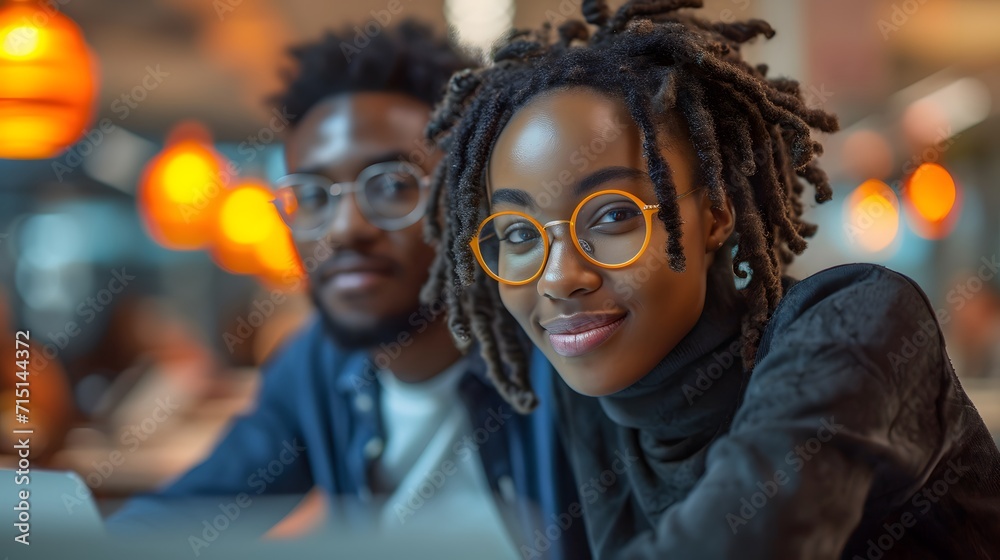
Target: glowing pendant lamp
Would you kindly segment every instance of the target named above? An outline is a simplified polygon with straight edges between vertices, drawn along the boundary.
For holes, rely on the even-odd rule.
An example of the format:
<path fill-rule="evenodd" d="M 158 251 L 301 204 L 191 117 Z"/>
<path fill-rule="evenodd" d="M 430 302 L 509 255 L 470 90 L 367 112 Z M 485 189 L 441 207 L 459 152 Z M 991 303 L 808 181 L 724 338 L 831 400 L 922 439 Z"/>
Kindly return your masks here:
<path fill-rule="evenodd" d="M 82 137 L 93 118 L 97 83 L 97 66 L 80 30 L 74 22 L 51 7 L 33 2 L 0 2 L 0 158 L 19 159 L 51 158 L 58 155 Z"/>

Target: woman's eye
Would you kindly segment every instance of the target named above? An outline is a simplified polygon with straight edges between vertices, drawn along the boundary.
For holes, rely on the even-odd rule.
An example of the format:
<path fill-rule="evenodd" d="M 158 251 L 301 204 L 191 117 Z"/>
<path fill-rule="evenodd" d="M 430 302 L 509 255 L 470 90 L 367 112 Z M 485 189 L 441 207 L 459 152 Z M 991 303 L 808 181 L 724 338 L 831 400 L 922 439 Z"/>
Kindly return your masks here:
<path fill-rule="evenodd" d="M 506 229 L 500 240 L 515 244 L 525 243 L 537 239 L 539 236 L 536 228 L 528 226 L 513 226 Z"/>
<path fill-rule="evenodd" d="M 609 210 L 602 215 L 597 221 L 598 224 L 607 223 L 616 223 L 626 221 L 636 217 L 641 213 L 638 210 L 633 208 L 618 208 Z"/>

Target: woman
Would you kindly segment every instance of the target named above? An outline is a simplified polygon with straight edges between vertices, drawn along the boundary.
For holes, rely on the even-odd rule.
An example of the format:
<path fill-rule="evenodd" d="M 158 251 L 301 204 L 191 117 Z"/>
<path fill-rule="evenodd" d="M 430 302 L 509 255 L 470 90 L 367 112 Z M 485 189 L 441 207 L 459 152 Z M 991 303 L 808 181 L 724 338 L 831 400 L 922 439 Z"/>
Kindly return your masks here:
<path fill-rule="evenodd" d="M 543 33 L 516 36 L 496 50 L 494 66 L 455 75 L 428 131 L 447 151 L 447 161 L 433 187 L 429 235 L 443 243 L 425 297 L 445 296 L 454 334 L 468 344 L 478 341 L 498 390 L 522 412 L 536 406 L 518 339 L 517 325 L 553 364 L 561 428 L 565 431 L 591 546 L 598 558 L 986 558 L 1000 551 L 1000 454 L 950 366 L 934 314 L 921 289 L 904 276 L 870 264 L 831 268 L 797 283 L 781 273 L 817 228 L 801 220 L 805 181 L 813 186 L 817 203 L 831 199 L 831 188 L 814 160 L 820 149 L 810 131 L 835 132 L 836 118 L 805 106 L 796 81 L 766 78 L 766 69 L 742 62 L 739 45 L 773 31 L 765 22 L 709 23 L 677 10 L 702 5 L 696 0 L 629 2 L 612 16 L 603 2 L 583 2 L 587 22 L 563 21 L 553 42 Z"/>

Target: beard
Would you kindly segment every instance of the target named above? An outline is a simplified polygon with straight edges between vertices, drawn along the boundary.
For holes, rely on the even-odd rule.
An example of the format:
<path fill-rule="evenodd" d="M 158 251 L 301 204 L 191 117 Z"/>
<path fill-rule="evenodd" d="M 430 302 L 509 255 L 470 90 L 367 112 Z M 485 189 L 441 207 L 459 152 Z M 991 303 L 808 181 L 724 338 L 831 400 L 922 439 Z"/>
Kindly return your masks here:
<path fill-rule="evenodd" d="M 356 325 L 348 325 L 340 322 L 328 312 L 316 290 L 309 288 L 308 294 L 320 316 L 325 331 L 339 347 L 350 350 L 372 349 L 381 344 L 385 344 L 396 341 L 402 333 L 413 333 L 419 325 L 413 325 L 410 319 L 414 313 L 420 313 L 424 306 L 418 304 L 412 310 L 395 315 L 380 318 L 374 325 L 364 328 L 360 328 Z"/>

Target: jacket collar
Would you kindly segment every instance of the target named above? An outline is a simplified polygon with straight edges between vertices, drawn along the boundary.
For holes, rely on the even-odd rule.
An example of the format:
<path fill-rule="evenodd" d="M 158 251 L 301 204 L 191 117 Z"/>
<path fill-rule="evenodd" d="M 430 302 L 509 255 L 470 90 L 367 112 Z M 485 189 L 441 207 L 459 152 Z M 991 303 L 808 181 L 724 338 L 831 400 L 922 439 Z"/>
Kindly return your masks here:
<path fill-rule="evenodd" d="M 659 440 L 677 441 L 687 438 L 701 439 L 712 436 L 735 407 L 738 400 L 743 380 L 740 337 L 740 326 L 745 304 L 737 297 L 735 309 L 712 297 L 710 289 L 702 314 L 692 329 L 649 373 L 632 385 L 614 394 L 599 398 L 600 404 L 611 420 L 622 426 L 646 431 Z"/>

